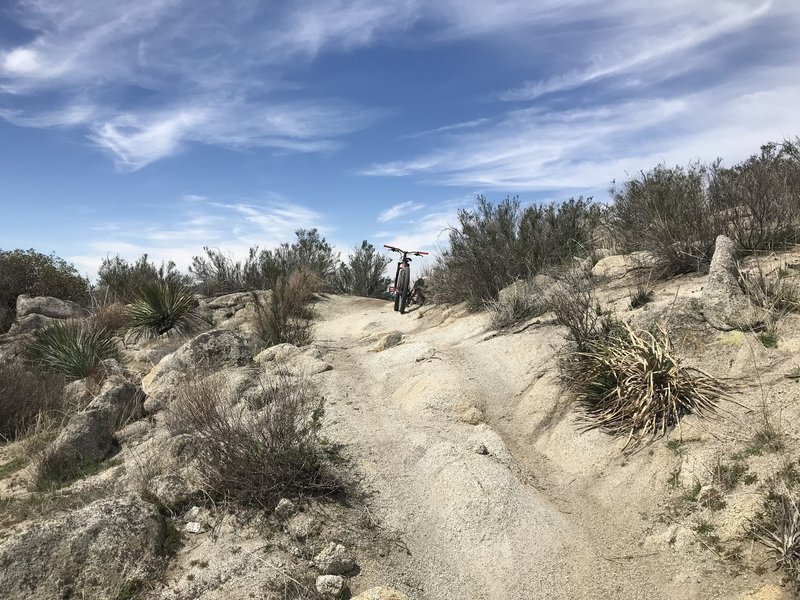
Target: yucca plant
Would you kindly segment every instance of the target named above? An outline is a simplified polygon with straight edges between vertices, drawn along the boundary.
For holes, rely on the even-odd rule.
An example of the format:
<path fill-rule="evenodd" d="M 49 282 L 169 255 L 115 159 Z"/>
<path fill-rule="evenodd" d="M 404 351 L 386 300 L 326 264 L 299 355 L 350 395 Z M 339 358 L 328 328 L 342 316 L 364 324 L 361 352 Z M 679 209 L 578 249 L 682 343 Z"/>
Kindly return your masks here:
<path fill-rule="evenodd" d="M 668 334 L 661 328 L 654 334 L 647 332 L 638 333 L 626 324 L 609 335 L 588 342 L 586 350 L 575 353 L 568 376 L 582 408 L 586 422 L 585 430 L 600 429 L 613 435 L 624 435 L 628 438 L 625 448 L 632 442 L 637 443 L 648 437 L 652 439 L 662 436 L 679 424 L 682 417 L 689 413 L 705 416 L 716 411 L 718 399 L 728 396 L 727 387 L 721 381 L 698 369 L 682 366 L 674 353 Z"/>
<path fill-rule="evenodd" d="M 166 333 L 184 336 L 196 331 L 202 323 L 195 311 L 197 301 L 192 290 L 184 285 L 172 282 L 152 282 L 142 286 L 131 305 L 127 308 L 128 330 L 134 340 L 154 338 Z"/>
<path fill-rule="evenodd" d="M 29 362 L 46 370 L 64 375 L 67 379 L 81 379 L 93 373 L 104 359 L 117 357 L 118 348 L 111 332 L 107 329 L 85 320 L 57 321 L 36 335 L 25 347 L 25 353 Z"/>

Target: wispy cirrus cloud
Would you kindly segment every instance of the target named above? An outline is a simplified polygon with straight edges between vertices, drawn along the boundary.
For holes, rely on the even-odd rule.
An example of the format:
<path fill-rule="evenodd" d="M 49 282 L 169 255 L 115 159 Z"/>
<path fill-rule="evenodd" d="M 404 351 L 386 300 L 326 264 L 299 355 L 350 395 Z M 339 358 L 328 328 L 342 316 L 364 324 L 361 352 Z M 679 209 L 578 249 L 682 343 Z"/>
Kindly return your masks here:
<path fill-rule="evenodd" d="M 380 222 L 386 222 L 394 220 L 402 215 L 406 215 L 424 208 L 424 204 L 411 201 L 404 202 L 394 205 L 386 209 L 379 214 L 377 220 Z"/>

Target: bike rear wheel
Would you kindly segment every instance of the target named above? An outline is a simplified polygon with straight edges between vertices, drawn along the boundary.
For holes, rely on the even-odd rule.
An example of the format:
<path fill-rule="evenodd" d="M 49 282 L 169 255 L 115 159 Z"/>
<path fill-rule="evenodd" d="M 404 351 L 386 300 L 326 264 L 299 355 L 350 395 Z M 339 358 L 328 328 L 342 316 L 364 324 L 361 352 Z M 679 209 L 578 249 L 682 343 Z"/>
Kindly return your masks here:
<path fill-rule="evenodd" d="M 405 269 L 400 272 L 398 279 L 396 303 L 401 314 L 405 313 L 409 292 L 409 272 Z"/>

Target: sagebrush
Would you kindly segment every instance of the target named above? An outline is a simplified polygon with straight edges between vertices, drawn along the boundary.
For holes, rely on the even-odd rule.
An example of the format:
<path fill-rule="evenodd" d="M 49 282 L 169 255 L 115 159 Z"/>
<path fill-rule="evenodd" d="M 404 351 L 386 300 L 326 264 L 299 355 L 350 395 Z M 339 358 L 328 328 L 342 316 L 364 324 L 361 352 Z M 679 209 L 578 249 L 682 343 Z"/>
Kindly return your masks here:
<path fill-rule="evenodd" d="M 17 360 L 0 360 L 0 441 L 14 440 L 31 430 L 37 422 L 61 411 L 63 403 L 64 378 L 60 375 L 31 369 L 29 365 Z"/>

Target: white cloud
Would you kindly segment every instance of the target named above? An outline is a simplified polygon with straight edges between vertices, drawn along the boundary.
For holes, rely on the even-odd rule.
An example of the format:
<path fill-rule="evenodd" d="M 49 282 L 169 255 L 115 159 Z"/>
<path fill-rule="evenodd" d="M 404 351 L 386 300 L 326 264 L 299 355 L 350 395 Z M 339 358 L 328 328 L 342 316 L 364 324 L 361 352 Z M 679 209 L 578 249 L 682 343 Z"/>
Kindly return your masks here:
<path fill-rule="evenodd" d="M 423 208 L 424 204 L 413 202 L 415 201 L 408 201 L 389 207 L 391 208 L 386 209 L 379 214 L 377 220 L 380 222 L 387 222 L 393 220 L 402 215 L 408 214 L 412 212 L 417 211 Z"/>
<path fill-rule="evenodd" d="M 163 221 L 169 225 L 153 224 L 152 220 L 120 222 L 97 222 L 90 227 L 97 235 L 79 251 L 68 257 L 80 271 L 94 278 L 103 258 L 118 255 L 127 260 L 135 260 L 145 253 L 156 263 L 172 260 L 185 272 L 194 256 L 204 256 L 203 247 L 208 246 L 219 250 L 237 260 L 245 260 L 251 247 L 273 248 L 284 242 L 294 242 L 296 230 L 317 228 L 323 236 L 334 230 L 324 215 L 307 207 L 273 194 L 262 200 L 252 200 L 245 202 L 219 202 L 194 194 L 186 194 L 192 201 L 172 204 L 168 209 L 169 215 Z"/>

